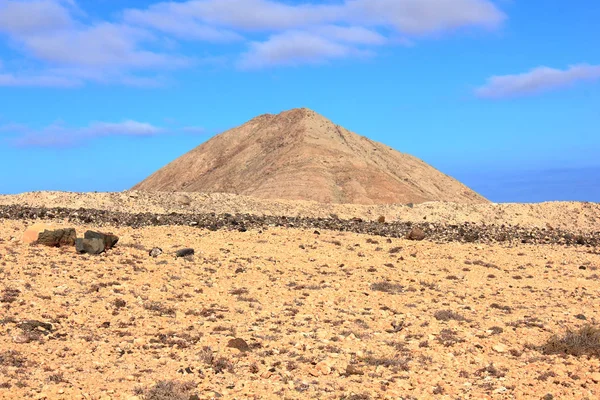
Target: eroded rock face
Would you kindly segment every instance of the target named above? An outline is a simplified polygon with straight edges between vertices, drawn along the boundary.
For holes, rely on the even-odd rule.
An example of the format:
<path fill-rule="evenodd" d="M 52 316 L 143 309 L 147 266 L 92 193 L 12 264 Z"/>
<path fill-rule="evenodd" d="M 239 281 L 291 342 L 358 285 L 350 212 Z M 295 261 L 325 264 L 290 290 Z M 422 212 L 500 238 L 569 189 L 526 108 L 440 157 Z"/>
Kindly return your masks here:
<path fill-rule="evenodd" d="M 52 247 L 71 246 L 75 245 L 76 235 L 76 230 L 72 228 L 65 228 L 67 229 L 47 230 L 39 233 L 37 243 L 47 246 Z"/>

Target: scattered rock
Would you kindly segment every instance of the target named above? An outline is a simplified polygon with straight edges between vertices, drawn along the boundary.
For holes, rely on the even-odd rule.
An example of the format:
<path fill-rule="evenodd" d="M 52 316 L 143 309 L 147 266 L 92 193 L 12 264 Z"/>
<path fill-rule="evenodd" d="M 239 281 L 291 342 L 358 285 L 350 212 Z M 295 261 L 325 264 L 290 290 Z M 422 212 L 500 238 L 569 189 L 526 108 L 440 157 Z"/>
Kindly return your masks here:
<path fill-rule="evenodd" d="M 386 222 L 385 216 L 380 216 L 377 221 L 380 223 L 385 223 L 385 220 Z"/>
<path fill-rule="evenodd" d="M 499 353 L 503 353 L 507 352 L 507 347 L 505 345 L 501 344 L 497 344 L 492 347 L 494 351 L 495 351 Z"/>
<path fill-rule="evenodd" d="M 227 345 L 228 348 L 233 348 L 237 349 L 242 352 L 246 352 L 250 350 L 250 348 L 246 341 L 240 338 L 230 339 Z"/>
<path fill-rule="evenodd" d="M 349 376 L 352 375 L 364 375 L 364 372 L 357 367 L 351 364 L 350 364 L 346 366 L 345 374 Z"/>
<path fill-rule="evenodd" d="M 195 227 L 215 231 L 223 229 L 239 230 L 264 229 L 268 227 L 274 227 L 328 230 L 374 235 L 391 238 L 408 237 L 410 232 L 416 228 L 427 231 L 426 239 L 441 243 L 455 242 L 476 242 L 480 244 L 503 243 L 555 244 L 564 246 L 583 245 L 592 247 L 600 245 L 600 232 L 589 232 L 584 235 L 570 233 L 568 230 L 556 228 L 552 231 L 544 228 L 491 224 L 475 224 L 466 222 L 459 225 L 450 225 L 440 222 L 416 224 L 410 221 L 395 221 L 382 224 L 375 221 L 365 221 L 359 218 L 347 220 L 332 216 L 331 218 L 293 217 L 270 215 L 237 214 L 234 219 L 230 214 L 203 213 L 194 215 Z M 105 224 L 113 226 L 126 226 L 137 228 L 148 226 L 190 226 L 190 214 L 180 213 L 159 214 L 153 213 L 138 214 L 105 210 L 32 207 L 19 205 L 0 205 L 0 218 L 17 220 L 30 219 L 37 219 L 40 215 L 57 220 L 67 220 L 87 224 Z"/>
<path fill-rule="evenodd" d="M 331 374 L 332 370 L 331 367 L 327 361 L 320 361 L 315 367 L 315 368 L 319 373 L 321 375 L 327 375 Z"/>
<path fill-rule="evenodd" d="M 31 337 L 23 332 L 16 332 L 12 334 L 12 339 L 14 343 L 21 344 L 29 343 L 32 339 Z"/>
<path fill-rule="evenodd" d="M 149 253 L 150 256 L 155 258 L 159 256 L 163 253 L 163 250 L 161 248 L 155 247 L 151 249 Z"/>
<path fill-rule="evenodd" d="M 53 328 L 52 324 L 39 321 L 35 320 L 27 320 L 29 321 L 25 321 L 18 324 L 17 327 L 24 331 L 33 331 L 39 329 L 43 329 L 41 330 L 46 331 L 46 334 L 53 332 Z"/>
<path fill-rule="evenodd" d="M 75 245 L 76 235 L 75 229 L 71 228 L 66 228 L 68 229 L 47 230 L 40 232 L 37 241 L 37 243 L 47 246 L 53 247 L 70 246 Z"/>
<path fill-rule="evenodd" d="M 411 240 L 420 241 L 424 240 L 426 238 L 426 234 L 425 233 L 421 228 L 415 227 L 408 233 L 407 238 L 407 239 Z"/>
<path fill-rule="evenodd" d="M 50 225 L 42 223 L 36 223 L 27 228 L 22 237 L 22 242 L 26 244 L 30 244 L 37 241 L 40 233 L 44 231 L 51 230 L 52 228 Z"/>
<path fill-rule="evenodd" d="M 88 253 L 86 254 L 96 255 L 100 254 L 105 251 L 105 242 L 102 240 L 97 238 L 91 239 L 86 239 L 78 238 L 75 244 L 77 252 L 81 254 Z"/>
<path fill-rule="evenodd" d="M 174 201 L 178 204 L 182 206 L 189 206 L 191 203 L 191 198 L 188 196 L 184 194 L 177 194 L 175 197 Z"/>
<path fill-rule="evenodd" d="M 109 233 L 108 234 L 92 231 L 90 230 L 84 233 L 84 239 L 100 239 L 104 244 L 104 250 L 108 250 L 114 247 L 117 243 L 119 239 L 117 236 Z"/>
<path fill-rule="evenodd" d="M 176 252 L 176 257 L 183 257 L 190 256 L 195 254 L 195 250 L 191 248 L 183 248 L 185 249 L 181 249 Z"/>
<path fill-rule="evenodd" d="M 590 376 L 591 380 L 595 383 L 600 383 L 600 373 L 592 373 Z"/>

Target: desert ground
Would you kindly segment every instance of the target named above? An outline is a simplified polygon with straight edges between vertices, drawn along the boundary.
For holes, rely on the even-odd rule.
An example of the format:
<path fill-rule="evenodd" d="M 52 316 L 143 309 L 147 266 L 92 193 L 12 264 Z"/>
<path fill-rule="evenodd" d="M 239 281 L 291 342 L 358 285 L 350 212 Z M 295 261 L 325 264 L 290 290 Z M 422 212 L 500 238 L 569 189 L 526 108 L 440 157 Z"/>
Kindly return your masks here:
<path fill-rule="evenodd" d="M 599 204 L 586 203 L 504 204 L 461 205 L 452 203 L 374 206 L 330 205 L 306 202 L 263 200 L 223 194 L 151 194 L 139 192 L 82 194 L 38 192 L 0 198 L 0 399 L 127 399 L 131 400 L 254 399 L 600 399 L 600 293 Z M 315 218 L 314 224 L 337 215 L 331 229 L 306 225 L 291 227 L 259 222 L 240 230 L 229 224 L 212 230 L 201 224 L 127 224 L 123 213 L 150 213 L 145 218 L 160 222 L 155 216 L 188 215 L 192 222 L 202 213 Z M 42 219 L 53 229 L 75 228 L 79 237 L 88 229 L 119 235 L 117 246 L 97 256 L 77 254 L 73 247 L 54 248 L 22 242 L 25 230 Z M 481 234 L 468 241 L 438 233 L 446 227 L 467 223 L 473 230 L 505 229 L 501 240 Z M 423 241 L 390 234 L 403 221 L 421 225 L 427 234 Z M 510 234 L 530 230 L 547 235 L 547 242 L 511 240 Z M 350 219 L 361 218 L 380 234 L 356 233 Z M 175 257 L 176 250 L 194 248 L 194 256 Z M 103 210 L 109 213 L 99 222 L 88 216 Z M 156 246 L 164 251 L 155 258 L 148 254 Z"/>

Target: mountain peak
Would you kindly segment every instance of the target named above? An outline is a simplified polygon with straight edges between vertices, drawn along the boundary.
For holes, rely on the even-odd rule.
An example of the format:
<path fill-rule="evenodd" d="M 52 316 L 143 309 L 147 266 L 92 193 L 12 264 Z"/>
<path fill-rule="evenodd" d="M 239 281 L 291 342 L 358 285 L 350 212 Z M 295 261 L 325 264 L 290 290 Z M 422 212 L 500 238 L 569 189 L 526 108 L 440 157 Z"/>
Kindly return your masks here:
<path fill-rule="evenodd" d="M 384 203 L 416 203 L 434 200 L 467 203 L 487 202 L 484 198 L 460 183 L 414 157 L 399 152 L 340 127 L 309 108 L 296 108 L 276 114 L 263 114 L 238 127 L 218 135 L 156 172 L 133 188 L 137 190 L 162 191 L 219 192 L 249 195 L 259 197 L 341 203 L 379 204 Z"/>

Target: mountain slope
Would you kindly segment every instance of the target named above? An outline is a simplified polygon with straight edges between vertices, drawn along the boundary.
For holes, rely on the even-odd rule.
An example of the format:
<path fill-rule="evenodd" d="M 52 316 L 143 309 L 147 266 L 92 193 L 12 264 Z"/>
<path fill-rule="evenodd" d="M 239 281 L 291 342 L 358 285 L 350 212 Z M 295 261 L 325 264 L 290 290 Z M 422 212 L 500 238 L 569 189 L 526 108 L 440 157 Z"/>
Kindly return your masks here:
<path fill-rule="evenodd" d="M 481 203 L 487 200 L 452 178 L 442 173 L 415 157 L 395 151 L 389 147 L 360 136 L 334 124 L 322 116 L 308 109 L 295 109 L 276 115 L 262 115 L 239 127 L 220 134 L 172 162 L 132 188 L 134 190 L 159 191 L 216 192 L 241 194 L 264 198 L 297 199 L 333 203 L 379 204 L 436 201 L 449 201 L 463 203 Z"/>

